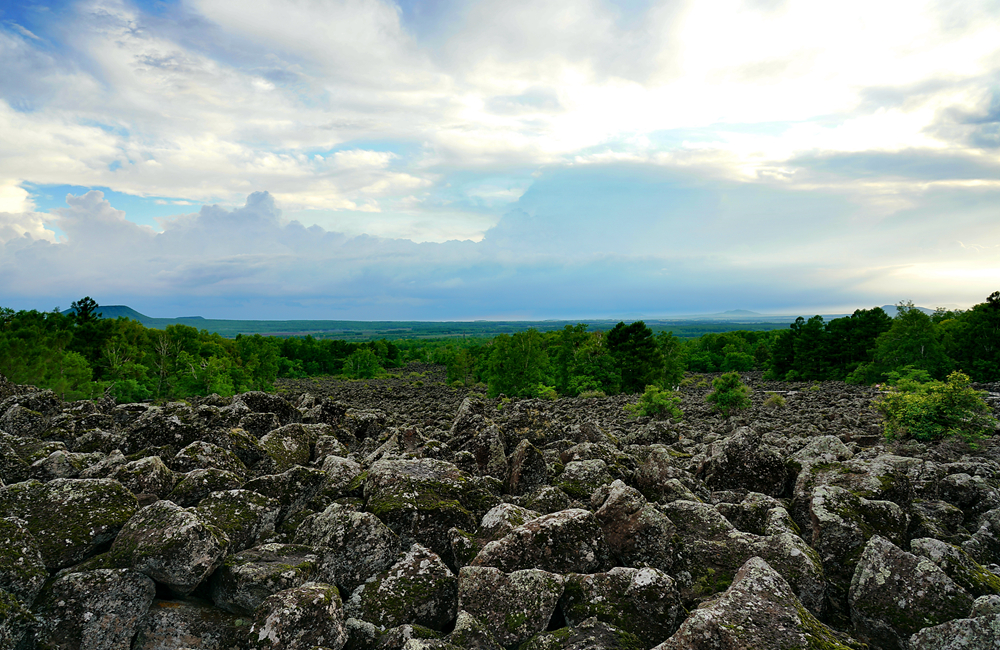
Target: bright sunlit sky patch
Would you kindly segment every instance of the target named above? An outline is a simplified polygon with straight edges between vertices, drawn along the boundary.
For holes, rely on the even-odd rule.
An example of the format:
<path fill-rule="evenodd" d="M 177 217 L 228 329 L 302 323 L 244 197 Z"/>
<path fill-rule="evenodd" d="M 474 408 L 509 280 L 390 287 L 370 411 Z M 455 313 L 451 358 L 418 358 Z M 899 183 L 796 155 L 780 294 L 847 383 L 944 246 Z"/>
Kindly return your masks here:
<path fill-rule="evenodd" d="M 1000 5 L 996 2 L 541 0 L 97 0 L 42 2 L 0 1 L 0 305 L 46 309 L 89 294 L 103 304 L 127 304 L 155 316 L 391 319 L 570 318 L 709 313 L 740 308 L 766 313 L 828 313 L 896 302 L 969 307 L 1000 287 Z"/>

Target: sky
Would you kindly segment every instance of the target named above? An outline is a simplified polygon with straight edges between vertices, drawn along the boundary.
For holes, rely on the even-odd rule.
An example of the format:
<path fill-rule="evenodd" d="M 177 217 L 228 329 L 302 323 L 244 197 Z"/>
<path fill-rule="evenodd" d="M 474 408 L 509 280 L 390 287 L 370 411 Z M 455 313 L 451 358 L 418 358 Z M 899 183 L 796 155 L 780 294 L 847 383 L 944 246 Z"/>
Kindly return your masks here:
<path fill-rule="evenodd" d="M 153 317 L 394 320 L 653 318 L 744 309 L 766 314 L 840 313 L 908 300 L 927 307 L 969 308 L 1000 288 L 1000 2 L 706 0 L 57 0 L 0 0 L 0 307 L 48 310 L 88 295 L 102 304 L 125 304 Z"/>

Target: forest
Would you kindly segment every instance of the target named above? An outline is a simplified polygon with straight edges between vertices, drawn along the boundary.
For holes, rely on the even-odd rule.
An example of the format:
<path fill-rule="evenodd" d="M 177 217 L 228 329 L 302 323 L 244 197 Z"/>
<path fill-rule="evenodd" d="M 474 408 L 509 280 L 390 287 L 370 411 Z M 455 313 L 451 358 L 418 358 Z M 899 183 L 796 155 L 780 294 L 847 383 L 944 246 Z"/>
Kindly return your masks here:
<path fill-rule="evenodd" d="M 12 381 L 51 389 L 67 399 L 95 398 L 107 392 L 119 401 L 168 400 L 214 393 L 226 395 L 253 390 L 273 390 L 276 379 L 331 375 L 364 380 L 414 361 L 447 365 L 450 385 L 478 385 L 492 397 L 559 397 L 642 392 L 647 386 L 675 388 L 688 373 L 764 370 L 765 378 L 788 381 L 843 381 L 855 384 L 878 384 L 904 368 L 916 369 L 940 381 L 954 371 L 962 371 L 975 382 L 1000 382 L 1000 292 L 994 292 L 983 302 L 965 311 L 937 309 L 932 315 L 901 301 L 892 317 L 881 308 L 861 309 L 844 318 L 800 317 L 785 330 L 713 332 L 686 341 L 668 332 L 655 333 L 642 321 L 620 323 L 603 332 L 582 323 L 546 333 L 532 328 L 491 338 L 379 340 L 361 342 L 294 336 L 238 335 L 233 339 L 180 323 L 153 330 L 129 318 L 102 318 L 99 304 L 87 297 L 73 303 L 70 313 L 0 309 L 0 372 Z"/>

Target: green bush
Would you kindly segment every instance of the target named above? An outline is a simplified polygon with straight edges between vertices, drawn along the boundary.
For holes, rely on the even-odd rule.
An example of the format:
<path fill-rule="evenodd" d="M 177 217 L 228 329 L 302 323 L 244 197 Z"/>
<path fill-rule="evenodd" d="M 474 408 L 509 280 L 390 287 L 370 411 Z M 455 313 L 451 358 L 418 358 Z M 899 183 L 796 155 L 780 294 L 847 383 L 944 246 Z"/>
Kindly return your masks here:
<path fill-rule="evenodd" d="M 535 397 L 545 400 L 553 401 L 558 398 L 558 393 L 554 386 L 547 386 L 542 383 L 538 383 L 533 392 Z"/>
<path fill-rule="evenodd" d="M 750 408 L 749 389 L 742 381 L 738 373 L 730 372 L 717 377 L 712 383 L 713 391 L 705 398 L 713 407 L 717 411 L 727 418 L 736 410 L 742 410 Z"/>
<path fill-rule="evenodd" d="M 580 393 L 578 397 L 585 399 L 604 397 L 606 397 L 606 393 L 601 390 L 587 390 Z"/>
<path fill-rule="evenodd" d="M 952 372 L 945 381 L 932 381 L 928 372 L 907 365 L 901 372 L 889 372 L 890 390 L 875 400 L 873 407 L 883 415 L 883 429 L 887 439 L 899 439 L 910 438 L 923 441 L 932 441 L 957 436 L 971 443 L 986 435 L 991 435 L 998 423 L 983 399 L 983 393 L 969 387 L 970 377 L 960 372 Z"/>
<path fill-rule="evenodd" d="M 774 409 L 783 408 L 786 406 L 786 401 L 785 397 L 773 392 L 769 392 L 767 397 L 763 403 L 765 407 L 774 408 Z"/>
<path fill-rule="evenodd" d="M 648 416 L 660 419 L 668 417 L 679 420 L 683 418 L 683 413 L 679 407 L 681 399 L 668 390 L 663 389 L 655 385 L 648 385 L 637 403 L 627 405 L 623 408 L 630 413 L 632 417 Z"/>

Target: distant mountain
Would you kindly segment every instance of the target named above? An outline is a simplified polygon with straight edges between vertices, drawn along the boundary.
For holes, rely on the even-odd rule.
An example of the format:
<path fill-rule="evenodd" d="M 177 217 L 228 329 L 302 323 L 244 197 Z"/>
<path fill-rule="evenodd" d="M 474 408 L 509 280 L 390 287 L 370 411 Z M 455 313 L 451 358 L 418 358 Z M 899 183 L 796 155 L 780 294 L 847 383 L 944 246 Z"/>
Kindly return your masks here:
<path fill-rule="evenodd" d="M 105 319 L 115 319 L 119 317 L 124 317 L 138 321 L 145 325 L 154 319 L 144 315 L 128 306 L 120 305 L 98 305 L 97 312 Z M 62 310 L 61 314 L 68 315 L 75 313 L 73 309 Z"/>
<path fill-rule="evenodd" d="M 728 310 L 722 313 L 722 315 L 731 316 L 759 316 L 763 314 L 749 310 L 741 309 L 736 309 L 734 310 Z"/>
<path fill-rule="evenodd" d="M 881 307 L 883 311 L 891 317 L 895 317 L 897 313 L 897 305 L 884 305 Z M 935 310 L 927 308 L 916 306 L 915 308 L 920 311 L 928 315 L 934 315 Z"/>

